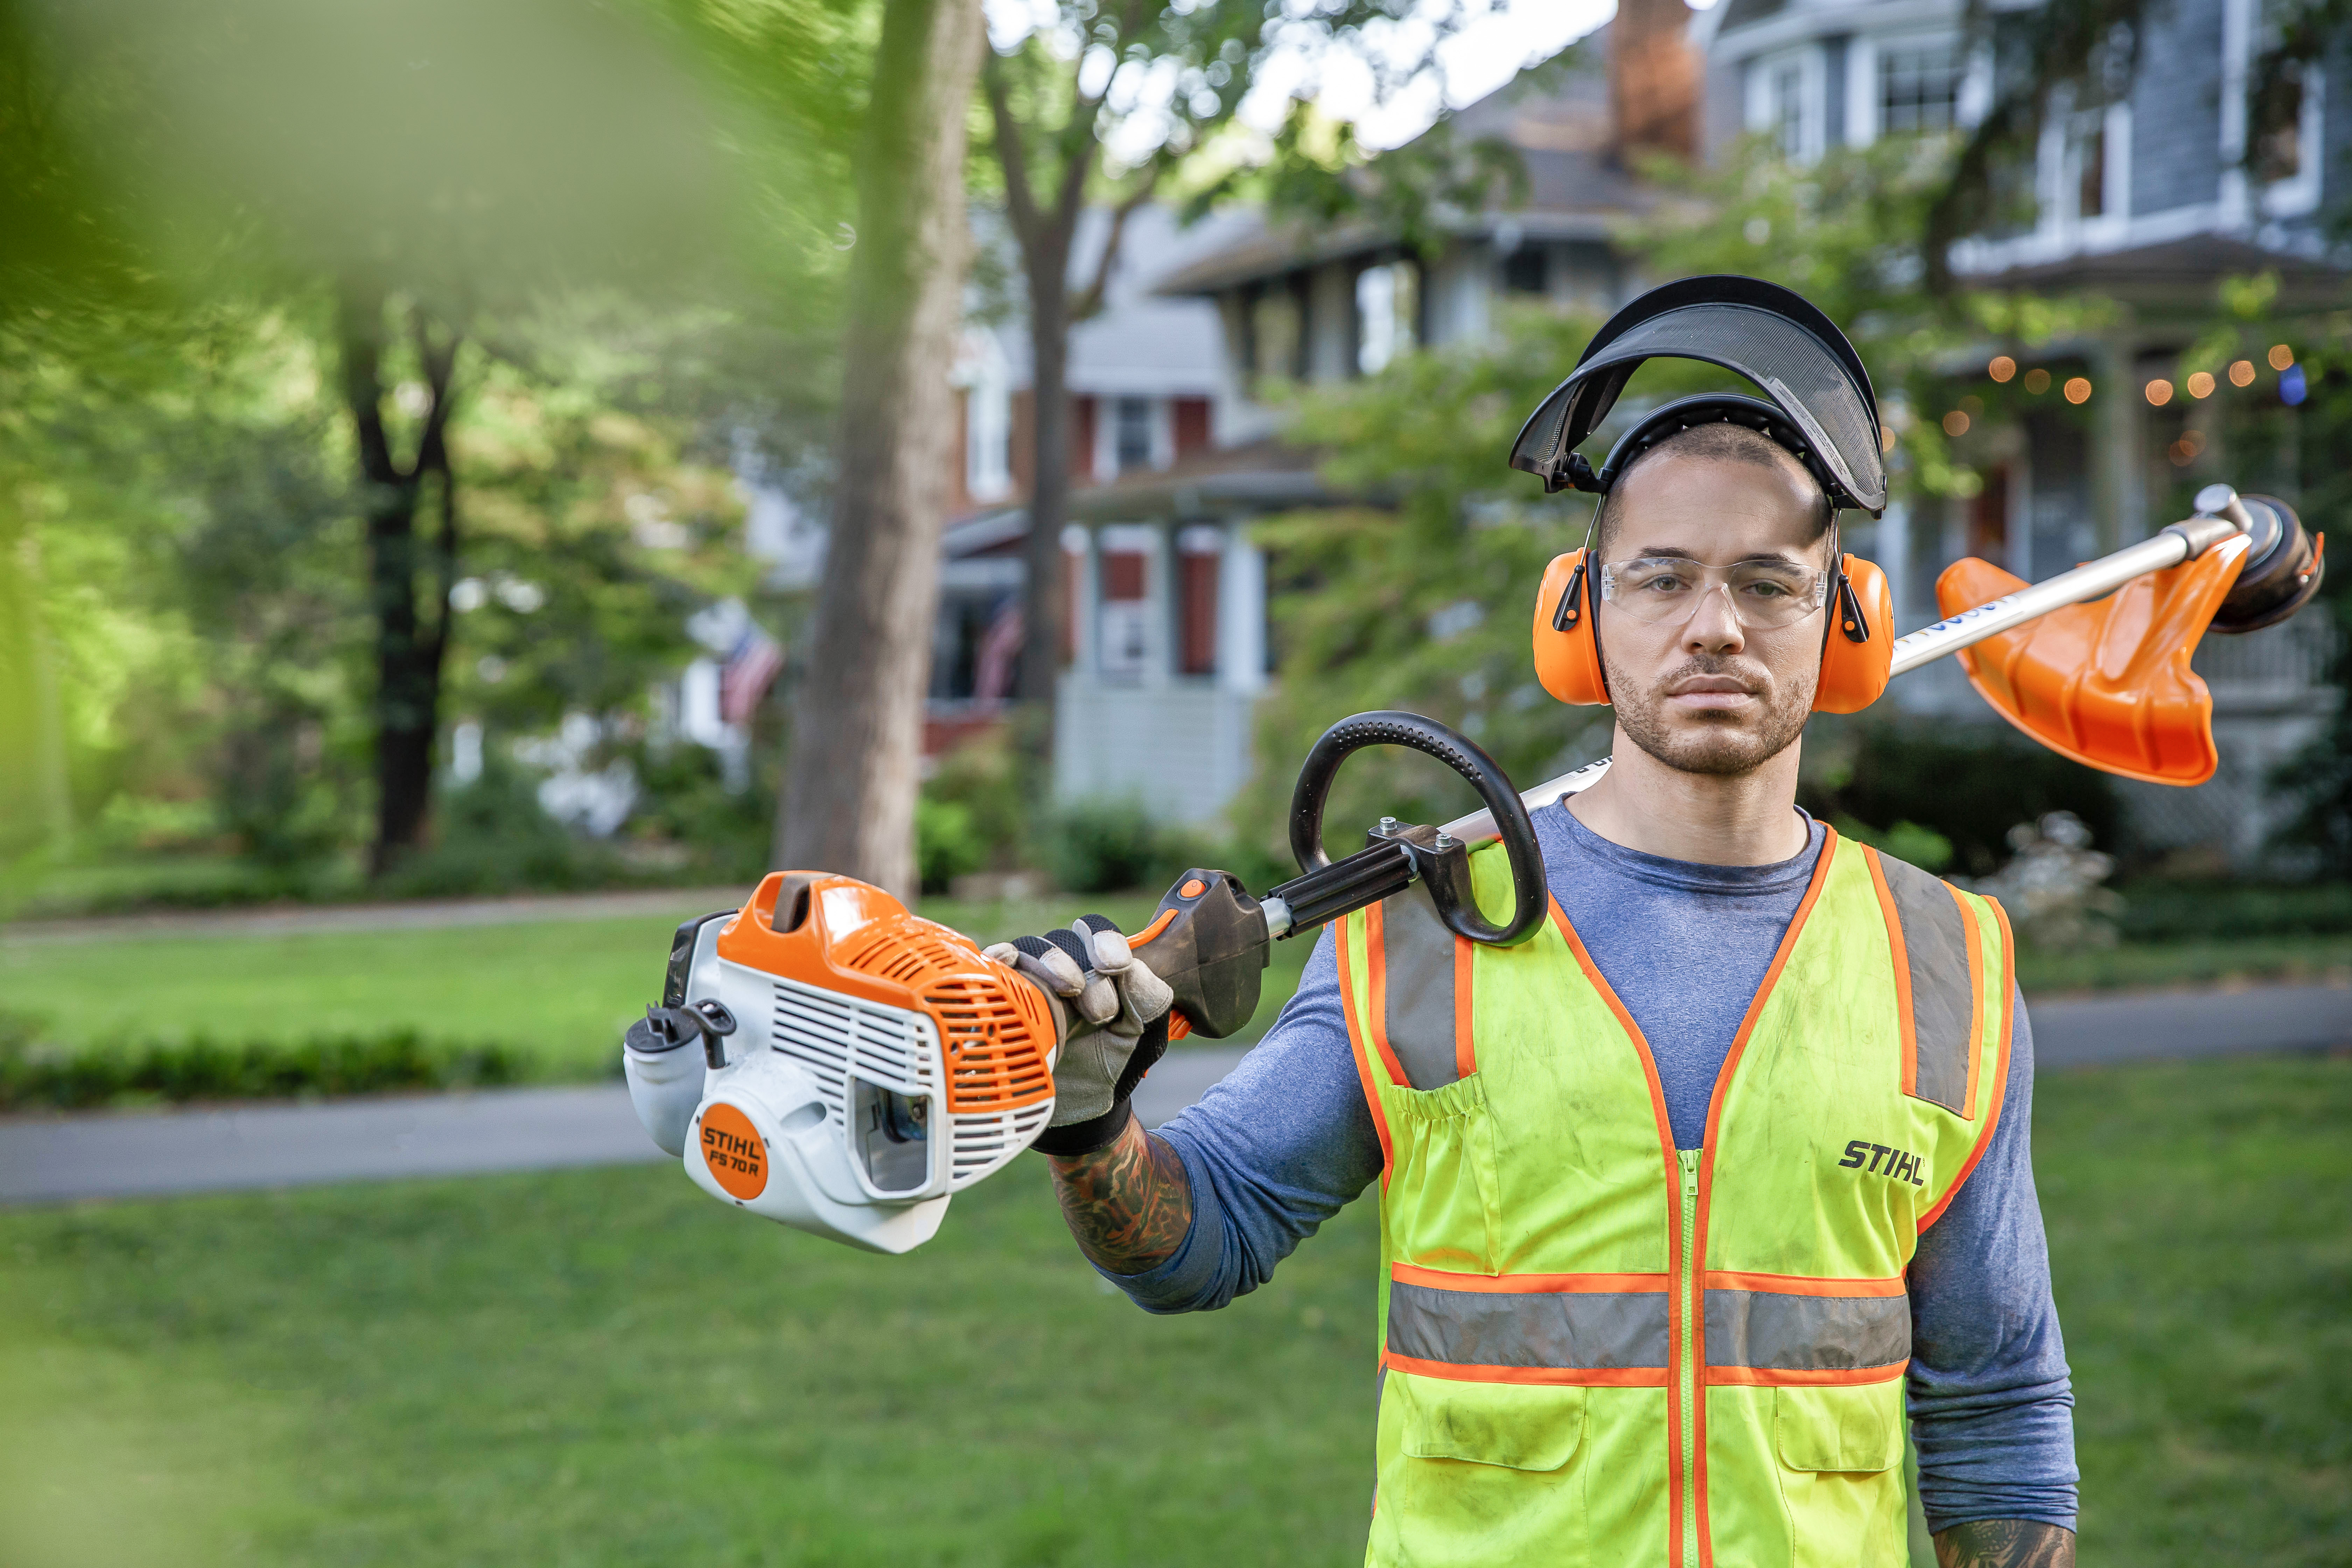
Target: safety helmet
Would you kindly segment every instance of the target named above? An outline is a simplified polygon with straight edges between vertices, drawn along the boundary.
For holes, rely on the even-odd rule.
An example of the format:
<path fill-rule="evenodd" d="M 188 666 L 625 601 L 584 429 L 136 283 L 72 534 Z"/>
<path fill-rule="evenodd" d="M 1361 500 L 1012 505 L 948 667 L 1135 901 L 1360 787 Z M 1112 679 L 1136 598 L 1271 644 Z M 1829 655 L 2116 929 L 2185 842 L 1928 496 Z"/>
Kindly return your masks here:
<path fill-rule="evenodd" d="M 1683 279 L 1651 289 L 1617 312 L 1587 346 L 1573 371 L 1528 417 L 1510 450 L 1510 466 L 1542 478 L 1548 494 L 1570 487 L 1607 497 L 1640 456 L 1670 436 L 1702 424 L 1731 422 L 1757 430 L 1796 457 L 1822 487 L 1832 520 L 1840 508 L 1883 514 L 1888 498 L 1878 408 L 1867 372 L 1850 342 L 1828 317 L 1791 290 L 1759 279 L 1717 274 Z M 1815 709 L 1853 712 L 1876 700 L 1889 678 L 1893 638 L 1891 597 L 1883 572 L 1867 561 L 1842 552 L 1834 559 Z M 1535 661 L 1540 683 L 1559 700 L 1589 705 L 1610 701 L 1594 627 L 1601 591 L 1586 547 L 1554 558 L 1539 588 L 1533 627 Z M 1577 448 L 1613 407 L 1637 368 L 1652 358 L 1682 358 L 1715 364 L 1748 378 L 1770 399 L 1713 393 L 1672 400 L 1641 416 L 1618 438 L 1597 471 Z"/>

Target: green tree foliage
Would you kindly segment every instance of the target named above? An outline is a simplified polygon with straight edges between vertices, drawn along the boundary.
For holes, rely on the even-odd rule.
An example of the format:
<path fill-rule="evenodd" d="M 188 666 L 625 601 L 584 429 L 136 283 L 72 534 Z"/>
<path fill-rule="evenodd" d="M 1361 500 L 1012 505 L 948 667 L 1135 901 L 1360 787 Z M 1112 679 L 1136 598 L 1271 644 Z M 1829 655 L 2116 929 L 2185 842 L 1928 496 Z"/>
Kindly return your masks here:
<path fill-rule="evenodd" d="M 1270 552 L 1280 677 L 1260 710 L 1259 776 L 1239 808 L 1252 837 L 1273 848 L 1283 844 L 1291 780 L 1316 736 L 1332 721 L 1356 711 L 1393 707 L 1423 713 L 1463 730 L 1525 785 L 1606 752 L 1604 710 L 1563 708 L 1537 686 L 1527 651 L 1536 586 L 1550 556 L 1583 542 L 1591 505 L 1574 493 L 1550 498 L 1500 461 L 1525 416 L 1566 372 L 1598 321 L 1532 310 L 1507 317 L 1489 344 L 1402 356 L 1379 375 L 1299 397 L 1292 437 L 1328 450 L 1327 479 L 1352 492 L 1394 505 L 1297 513 L 1262 525 L 1259 537 Z M 1416 754 L 1385 749 L 1362 754 L 1344 770 L 1327 813 L 1331 849 L 1345 853 L 1380 815 L 1438 822 L 1475 808 L 1475 798 L 1445 771 Z"/>
<path fill-rule="evenodd" d="M 1093 0 L 1062 0 L 1046 24 L 986 58 L 982 82 L 1005 218 L 1018 248 L 1026 288 L 1034 389 L 1021 694 L 1047 716 L 1028 727 L 1040 750 L 1050 750 L 1050 709 L 1067 607 L 1057 539 L 1066 516 L 1070 430 L 1066 376 L 1069 330 L 1099 310 L 1133 210 L 1164 188 L 1192 186 L 1182 208 L 1190 218 L 1236 195 L 1262 198 L 1276 215 L 1321 224 L 1349 215 L 1394 222 L 1415 246 L 1432 237 L 1431 214 L 1441 201 L 1475 206 L 1492 187 L 1521 175 L 1516 153 L 1497 137 L 1457 149 L 1446 119 L 1413 144 L 1368 168 L 1347 125 L 1334 125 L 1295 100 L 1265 157 L 1235 157 L 1235 117 L 1271 55 L 1344 56 L 1369 74 L 1381 99 L 1430 70 L 1439 47 L 1485 7 L 1481 0 L 1310 0 L 1285 6 L 1247 0 L 1107 7 Z M 1073 288 L 1074 247 L 1084 206 L 1103 183 L 1118 192 L 1088 283 Z"/>
<path fill-rule="evenodd" d="M 2109 314 L 2097 301 L 1935 283 L 1927 262 L 1927 216 L 1949 181 L 1956 143 L 1948 139 L 1887 137 L 1864 149 L 1838 148 L 1808 163 L 1791 163 L 1763 138 L 1748 139 L 1703 171 L 1655 160 L 1647 172 L 1688 197 L 1631 237 L 1651 275 L 1663 278 L 1726 271 L 1763 278 L 1792 288 L 1844 327 L 1871 374 L 1887 436 L 1889 477 L 1894 492 L 1912 498 L 1975 494 L 1979 479 L 1954 459 L 1938 416 L 1951 399 L 1956 354 L 1996 343 L 2015 354 L 2100 324 Z M 1645 381 L 1661 387 L 1730 384 L 1705 367 L 1665 364 L 1644 369 Z"/>
<path fill-rule="evenodd" d="M 1490 342 L 1404 356 L 1379 375 L 1301 395 L 1294 437 L 1328 449 L 1327 479 L 1371 503 L 1361 510 L 1295 515 L 1266 525 L 1260 535 L 1275 554 L 1281 681 L 1264 709 L 1261 779 L 1242 807 L 1254 837 L 1279 840 L 1291 773 L 1319 730 L 1344 714 L 1381 706 L 1412 709 L 1456 725 L 1486 747 L 1524 787 L 1608 750 L 1606 710 L 1563 709 L 1535 684 L 1528 651 L 1534 591 L 1549 557 L 1583 542 L 1591 502 L 1571 493 L 1548 499 L 1502 460 L 1523 419 L 1571 368 L 1598 321 L 1537 309 L 1505 316 Z M 1837 150 L 1811 166 L 1791 165 L 1759 141 L 1740 144 L 1706 172 L 1655 160 L 1648 171 L 1689 198 L 1628 238 L 1649 277 L 1736 271 L 1787 283 L 1849 328 L 1878 388 L 1896 491 L 1914 497 L 1973 493 L 1978 478 L 1954 463 L 1940 425 L 1915 411 L 1942 407 L 1952 352 L 1989 337 L 2025 345 L 2082 325 L 2089 312 L 2072 303 L 1981 291 L 1935 294 L 1924 283 L 1917 242 L 1926 212 L 1948 172 L 1948 145 L 1889 139 L 1868 150 Z M 1383 813 L 1447 818 L 1471 807 L 1460 785 L 1443 786 L 1433 764 L 1402 754 L 1352 763 L 1328 815 L 1335 842 Z M 1753 390 L 1710 367 L 1664 362 L 1644 370 L 1643 386 L 1658 395 L 1717 387 Z"/>
<path fill-rule="evenodd" d="M 722 466 L 751 447 L 821 492 L 848 141 L 862 98 L 872 9 L 853 0 L 688 0 L 583 12 L 535 0 L 330 8 L 244 0 L 199 13 L 133 0 L 76 8 L 0 1 L 0 857 L 79 831 L 83 850 L 155 840 L 219 841 L 289 877 L 348 849 L 370 811 L 383 592 L 404 597 L 422 637 L 436 637 L 447 587 L 464 584 L 420 739 L 425 761 L 452 717 L 482 721 L 498 742 L 580 710 L 607 717 L 614 747 L 643 747 L 646 681 L 690 657 L 681 622 L 712 595 L 752 588 L 730 542 L 737 505 Z M 363 528 L 384 489 L 360 470 L 372 419 L 395 468 L 417 468 L 420 548 L 368 590 Z M 335 300 L 357 291 L 383 331 L 366 395 L 344 396 L 352 334 Z M 422 463 L 436 381 L 447 391 L 442 450 Z"/>

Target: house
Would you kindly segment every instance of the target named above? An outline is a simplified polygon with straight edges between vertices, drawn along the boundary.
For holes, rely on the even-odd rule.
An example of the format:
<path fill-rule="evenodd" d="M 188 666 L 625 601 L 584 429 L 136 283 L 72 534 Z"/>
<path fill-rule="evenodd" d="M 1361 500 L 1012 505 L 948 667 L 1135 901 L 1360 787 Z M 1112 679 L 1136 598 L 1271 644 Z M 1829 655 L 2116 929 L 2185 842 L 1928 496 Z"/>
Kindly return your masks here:
<path fill-rule="evenodd" d="M 2352 198 L 2352 85 L 2342 51 L 2302 80 L 2293 126 L 2263 150 L 2272 180 L 2258 184 L 2246 168 L 2248 65 L 2256 48 L 2259 0 L 2177 0 L 2150 13 L 2128 89 L 2058 106 L 2019 185 L 2028 217 L 1955 247 L 1955 271 L 2004 286 L 2097 297 L 2112 304 L 2113 324 L 2020 363 L 1991 343 L 1957 375 L 1953 408 L 1934 411 L 1984 484 L 1978 496 L 1914 515 L 1892 510 L 1872 543 L 1894 583 L 1901 625 L 1934 618 L 1934 576 L 1955 557 L 1974 553 L 2035 580 L 2137 539 L 2186 513 L 2195 489 L 2217 479 L 2295 500 L 2303 477 L 2294 422 L 2305 388 L 2287 342 L 2237 363 L 2226 384 L 2179 359 L 2211 322 L 2222 279 L 2275 272 L 2284 308 L 2340 309 L 2352 260 L 2329 237 L 2322 215 Z M 1706 145 L 1717 150 L 1737 134 L 1766 134 L 1797 160 L 1887 136 L 1938 132 L 1972 124 L 1993 99 L 1993 52 L 1966 41 L 1964 0 L 1725 0 L 1692 23 L 1706 60 Z M 2140 847 L 2219 849 L 2242 865 L 2259 856 L 2272 817 L 2263 776 L 2323 723 L 2333 693 L 2321 681 L 2331 637 L 2325 617 L 2308 616 L 2250 637 L 2208 638 L 2195 659 L 2213 691 L 2221 773 L 2194 791 L 2124 784 Z M 1963 716 L 1983 711 L 1954 665 L 1899 683 L 1895 698 L 1915 710 Z M 1989 380 L 2000 389 L 2001 412 L 1969 392 Z"/>
<path fill-rule="evenodd" d="M 1075 637 L 1057 699 L 1055 783 L 1064 797 L 1133 795 L 1172 821 L 1212 820 L 1249 776 L 1253 709 L 1267 670 L 1263 558 L 1247 531 L 1254 518 L 1338 501 L 1315 474 L 1315 456 L 1283 444 L 1275 413 L 1255 398 L 1262 378 L 1327 382 L 1377 372 L 1400 352 L 1482 336 L 1499 300 L 1517 296 L 1607 311 L 1635 287 L 1610 237 L 1612 224 L 1651 211 L 1660 195 L 1625 170 L 1623 154 L 1634 145 L 1696 149 L 1699 65 L 1682 37 L 1683 0 L 1627 0 L 1601 46 L 1612 64 L 1590 63 L 1546 90 L 1498 93 L 1456 116 L 1457 138 L 1505 137 L 1521 153 L 1529 182 L 1524 204 L 1449 218 L 1438 257 L 1430 261 L 1374 224 L 1339 224 L 1309 234 L 1240 211 L 1184 245 L 1129 245 L 1162 260 L 1134 274 L 1129 293 L 1075 344 L 1073 387 L 1082 429 L 1096 428 L 1089 487 L 1075 495 L 1068 534 Z M 1143 442 L 1104 435 L 1106 395 L 1128 389 L 1111 376 L 1114 349 L 1133 358 L 1137 341 L 1118 312 L 1175 309 L 1214 352 L 1205 443 L 1156 437 L 1146 463 Z"/>
<path fill-rule="evenodd" d="M 1162 293 L 1215 301 L 1228 352 L 1245 386 L 1263 374 L 1314 383 L 1376 372 L 1402 349 L 1475 340 L 1486 332 L 1498 302 L 1516 298 L 1607 313 L 1640 288 L 1611 236 L 1620 223 L 1653 213 L 1663 195 L 1627 169 L 1627 153 L 1653 148 L 1694 153 L 1698 132 L 1698 60 L 1685 43 L 1683 0 L 1624 0 L 1616 19 L 1594 34 L 1585 58 L 1545 84 L 1515 83 L 1457 112 L 1451 132 L 1459 144 L 1498 136 L 1517 151 L 1527 176 L 1525 201 L 1440 219 L 1444 240 L 1433 261 L 1403 248 L 1394 232 L 1368 222 L 1342 223 L 1309 234 L 1250 215 L 1232 245 L 1173 272 L 1158 286 Z M 1236 416 L 1254 431 L 1273 431 L 1265 412 L 1247 405 Z"/>
<path fill-rule="evenodd" d="M 1073 330 L 1067 376 L 1073 420 L 1071 520 L 1063 533 L 1071 607 L 1056 707 L 1055 789 L 1060 799 L 1137 798 L 1163 821 L 1212 821 L 1249 775 L 1253 707 L 1267 673 L 1264 562 L 1246 534 L 1249 519 L 1319 495 L 1303 457 L 1279 452 L 1271 483 L 1254 474 L 1265 422 L 1242 398 L 1215 310 L 1202 301 L 1156 291 L 1166 274 L 1234 241 L 1249 218 L 1225 214 L 1183 228 L 1169 209 L 1146 205 L 1130 216 L 1100 312 Z M 1026 325 L 1019 320 L 969 328 L 956 371 L 962 412 L 926 723 L 926 752 L 931 756 L 1002 721 L 1020 643 L 1033 399 Z M 1110 215 L 1087 213 L 1073 256 L 1074 275 L 1092 276 Z"/>

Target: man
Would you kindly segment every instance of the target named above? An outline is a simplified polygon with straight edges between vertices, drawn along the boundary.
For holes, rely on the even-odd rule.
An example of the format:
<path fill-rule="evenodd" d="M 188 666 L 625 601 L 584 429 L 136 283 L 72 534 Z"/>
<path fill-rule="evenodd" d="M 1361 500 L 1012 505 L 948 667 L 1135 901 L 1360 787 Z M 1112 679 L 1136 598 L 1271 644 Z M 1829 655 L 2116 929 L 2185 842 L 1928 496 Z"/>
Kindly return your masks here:
<path fill-rule="evenodd" d="M 1523 949 L 1460 948 L 1464 968 L 1412 970 L 1412 932 L 1433 929 L 1418 888 L 1322 932 L 1296 998 L 1230 1078 L 1156 1134 L 1106 1106 L 1141 1024 L 1167 1007 L 1166 990 L 1096 916 L 1018 958 L 1084 1018 L 1056 1065 L 1057 1092 L 1117 1133 L 1045 1142 L 1065 1216 L 1087 1258 L 1149 1312 L 1212 1310 L 1255 1288 L 1322 1220 L 1375 1184 L 1383 1208 L 1383 1345 L 1372 1563 L 1901 1563 L 1903 1417 L 1906 1394 L 1925 1510 L 1941 1564 L 2072 1564 L 2076 1502 L 2069 1388 L 2030 1163 L 2031 1037 L 1997 910 L 1836 837 L 1795 806 L 1801 740 L 1821 665 L 1834 513 L 1814 472 L 1756 429 L 1715 423 L 1659 440 L 1617 476 L 1597 522 L 1598 643 L 1616 719 L 1611 769 L 1595 786 L 1534 815 L 1559 918 Z M 1937 899 L 1978 957 L 1913 973 L 1919 995 L 1948 981 L 1966 1037 L 1939 1067 L 1900 1030 L 1888 948 L 1897 897 Z M 1435 984 L 1445 1022 L 1415 1024 L 1399 989 Z"/>

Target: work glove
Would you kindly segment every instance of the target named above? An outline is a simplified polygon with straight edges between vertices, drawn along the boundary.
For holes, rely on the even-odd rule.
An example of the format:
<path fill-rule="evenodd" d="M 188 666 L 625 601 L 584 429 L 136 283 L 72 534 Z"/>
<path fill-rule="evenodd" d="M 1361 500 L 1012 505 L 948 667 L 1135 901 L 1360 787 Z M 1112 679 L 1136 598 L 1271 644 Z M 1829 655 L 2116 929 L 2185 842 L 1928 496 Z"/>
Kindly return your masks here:
<path fill-rule="evenodd" d="M 1115 1142 L 1132 1117 L 1132 1090 L 1165 1052 L 1173 993 L 1169 984 L 1134 956 L 1116 923 L 1102 915 L 1080 915 L 1069 928 L 991 946 L 985 955 L 1014 968 L 1054 998 L 1063 1035 L 1053 1069 L 1056 1100 L 1054 1117 L 1032 1146 L 1050 1155 L 1070 1156 L 1090 1152 Z"/>

